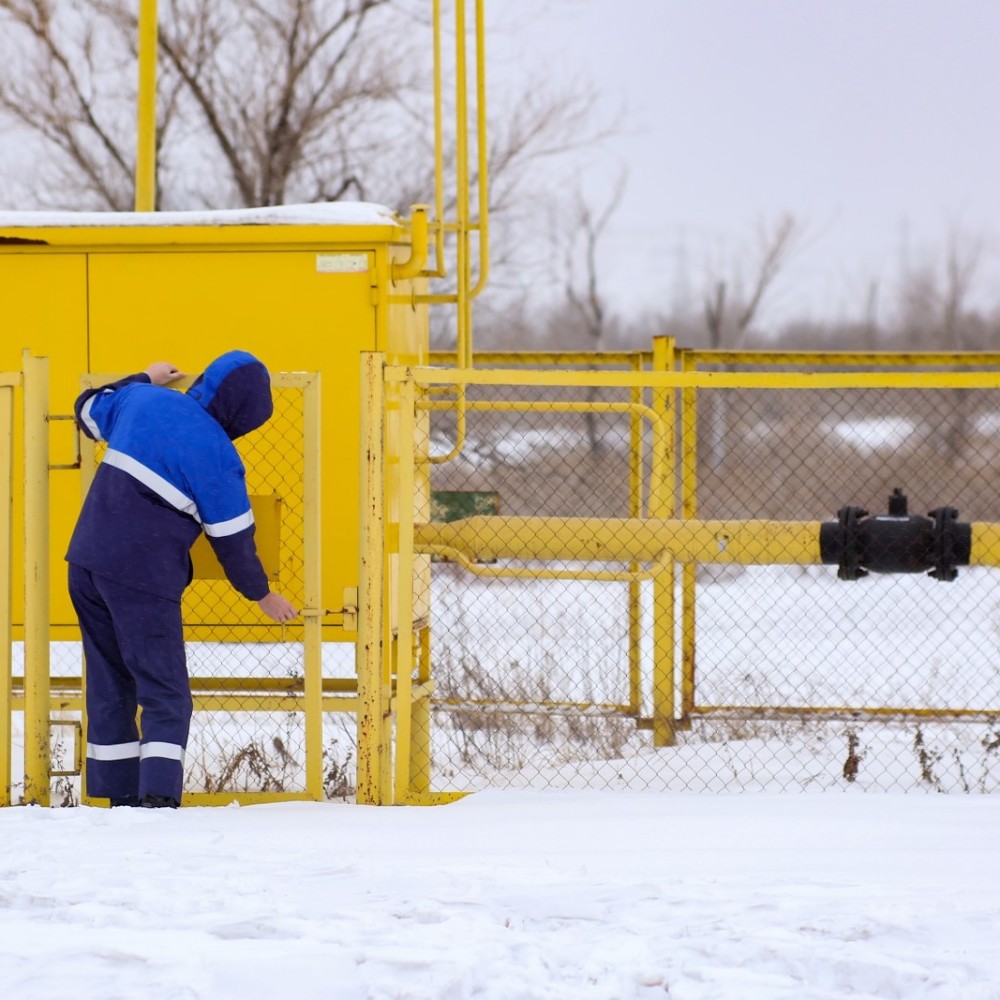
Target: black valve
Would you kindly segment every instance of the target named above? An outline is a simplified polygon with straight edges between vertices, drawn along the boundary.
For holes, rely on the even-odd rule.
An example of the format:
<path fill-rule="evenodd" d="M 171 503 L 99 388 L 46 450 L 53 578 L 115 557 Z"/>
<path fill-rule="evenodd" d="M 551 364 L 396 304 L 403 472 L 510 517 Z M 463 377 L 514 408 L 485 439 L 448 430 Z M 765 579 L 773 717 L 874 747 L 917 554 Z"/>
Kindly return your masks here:
<path fill-rule="evenodd" d="M 889 499 L 887 514 L 870 516 L 861 507 L 844 507 L 839 510 L 837 522 L 823 522 L 820 527 L 821 562 L 838 565 L 838 577 L 843 580 L 857 580 L 871 573 L 917 573 L 929 571 L 928 576 L 943 581 L 953 581 L 957 576 L 957 566 L 969 564 L 971 548 L 971 524 L 958 522 L 958 511 L 951 507 L 936 508 L 926 517 L 908 514 L 907 497 L 898 487 Z"/>

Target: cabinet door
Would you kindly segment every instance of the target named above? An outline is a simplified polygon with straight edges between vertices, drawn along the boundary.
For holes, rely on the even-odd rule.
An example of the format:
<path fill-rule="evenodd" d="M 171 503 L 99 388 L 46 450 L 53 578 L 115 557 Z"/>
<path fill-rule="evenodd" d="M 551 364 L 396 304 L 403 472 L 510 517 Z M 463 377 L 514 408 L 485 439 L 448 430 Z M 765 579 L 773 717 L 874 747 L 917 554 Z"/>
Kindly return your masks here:
<path fill-rule="evenodd" d="M 367 255 L 369 268 L 358 270 L 330 270 L 331 249 L 287 250 L 152 251 L 133 253 L 92 253 L 90 259 L 90 370 L 94 372 L 128 372 L 141 370 L 154 360 L 167 360 L 194 375 L 218 355 L 232 349 L 249 350 L 275 372 L 322 372 L 322 478 L 324 607 L 340 609 L 345 587 L 356 587 L 358 561 L 360 352 L 375 349 L 376 328 L 370 251 L 353 251 L 345 256 L 362 265 Z M 248 485 L 253 493 L 281 496 L 283 517 L 293 517 L 291 475 L 266 462 L 248 464 Z M 251 453 L 259 454 L 269 448 L 276 458 L 282 447 L 282 420 L 277 412 L 258 443 L 246 441 Z"/>

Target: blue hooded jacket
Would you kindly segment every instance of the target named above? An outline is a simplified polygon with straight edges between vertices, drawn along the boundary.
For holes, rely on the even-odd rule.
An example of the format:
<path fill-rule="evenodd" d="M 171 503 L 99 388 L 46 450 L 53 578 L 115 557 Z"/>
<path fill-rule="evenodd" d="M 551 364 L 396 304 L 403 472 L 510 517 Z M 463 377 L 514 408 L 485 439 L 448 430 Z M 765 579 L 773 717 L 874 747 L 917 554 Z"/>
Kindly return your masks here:
<path fill-rule="evenodd" d="M 66 555 L 68 561 L 121 584 L 177 601 L 193 577 L 189 550 L 203 529 L 233 586 L 249 600 L 260 600 L 270 589 L 255 548 L 253 516 L 246 488 L 244 467 L 232 441 L 264 424 L 274 411 L 266 366 L 246 351 L 231 351 L 212 362 L 185 394 L 150 383 L 148 375 L 138 374 L 82 393 L 75 403 L 76 422 L 89 438 L 107 441 L 108 447 L 86 498 Z"/>

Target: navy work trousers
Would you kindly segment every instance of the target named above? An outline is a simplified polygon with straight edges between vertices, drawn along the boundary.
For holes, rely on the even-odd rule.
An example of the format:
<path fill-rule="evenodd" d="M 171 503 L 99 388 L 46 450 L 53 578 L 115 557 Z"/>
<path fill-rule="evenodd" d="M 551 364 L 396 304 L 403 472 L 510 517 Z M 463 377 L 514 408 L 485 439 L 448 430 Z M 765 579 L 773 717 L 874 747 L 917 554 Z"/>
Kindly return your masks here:
<path fill-rule="evenodd" d="M 90 796 L 126 799 L 150 794 L 180 801 L 183 781 L 183 760 L 193 710 L 186 664 L 180 603 L 127 587 L 72 564 L 69 569 L 69 591 L 80 622 L 86 665 L 87 741 L 87 792 Z M 137 706 L 141 706 L 141 737 L 136 719 Z"/>

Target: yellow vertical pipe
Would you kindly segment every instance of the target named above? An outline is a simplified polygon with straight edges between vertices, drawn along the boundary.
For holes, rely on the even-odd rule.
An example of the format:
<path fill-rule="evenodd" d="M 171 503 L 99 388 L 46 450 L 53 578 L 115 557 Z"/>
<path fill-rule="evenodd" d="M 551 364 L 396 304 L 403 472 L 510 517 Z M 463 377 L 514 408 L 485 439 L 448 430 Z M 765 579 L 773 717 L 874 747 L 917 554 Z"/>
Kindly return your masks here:
<path fill-rule="evenodd" d="M 446 273 L 444 240 L 445 236 L 444 219 L 444 165 L 443 140 L 442 76 L 443 72 L 441 46 L 441 0 L 433 0 L 432 10 L 433 26 L 433 42 L 434 144 L 435 210 L 435 260 L 434 277 L 445 277 Z"/>
<path fill-rule="evenodd" d="M 23 354 L 24 480 L 24 729 L 25 803 L 48 806 L 50 799 L 49 777 L 50 761 L 49 729 L 50 695 L 49 646 L 49 502 L 48 479 L 49 450 L 48 437 L 48 358 L 33 358 L 26 349 Z"/>
<path fill-rule="evenodd" d="M 470 298 L 476 298 L 488 282 L 490 261 L 489 254 L 489 173 L 486 118 L 485 33 L 484 0 L 476 0 L 476 107 L 478 174 L 477 180 L 479 215 L 477 226 L 479 251 L 479 271 L 475 287 L 470 291 Z"/>
<path fill-rule="evenodd" d="M 0 806 L 9 806 L 11 802 L 12 692 L 12 562 L 13 450 L 13 385 L 4 385 L 0 390 L 0 449 L 7 449 L 5 454 L 0 450 L 0 550 L 3 554 L 0 558 Z"/>
<path fill-rule="evenodd" d="M 138 74 L 136 174 L 135 181 L 135 211 L 140 212 L 150 212 L 155 209 L 156 187 L 156 111 L 157 11 L 157 0 L 140 0 L 139 17 Z"/>
<path fill-rule="evenodd" d="M 323 614 L 321 556 L 322 551 L 320 486 L 321 458 L 321 414 L 320 410 L 321 376 L 316 372 L 304 388 L 304 508 L 303 512 L 304 570 L 303 618 L 304 622 L 304 689 L 306 768 L 306 791 L 316 800 L 323 799 L 323 774 L 322 751 L 323 726 L 322 687 L 322 618 Z"/>
<path fill-rule="evenodd" d="M 671 560 L 653 579 L 653 742 L 656 747 L 670 746 L 676 743 L 675 624 L 674 564 Z M 654 518 L 668 518 L 674 515 L 674 434 L 670 431 L 661 464 L 656 462 L 653 467 L 649 517 Z M 656 337 L 653 341 L 653 371 L 667 371 L 673 369 L 674 339 L 667 337 Z M 672 390 L 662 389 L 653 393 L 653 409 L 662 416 L 666 425 L 671 427 Z"/>
<path fill-rule="evenodd" d="M 415 444 L 415 384 L 411 377 L 399 383 L 398 544 L 396 587 L 397 631 L 398 637 L 395 703 L 396 733 L 395 760 L 395 797 L 398 802 L 411 790 L 410 771 L 412 724 L 412 684 L 414 641 L 413 620 L 414 560 L 414 509 L 415 503 L 414 480 Z"/>
<path fill-rule="evenodd" d="M 389 714 L 388 694 L 384 680 L 383 669 L 387 652 L 385 613 L 385 465 L 384 386 L 382 372 L 385 360 L 383 354 L 366 352 L 361 355 L 362 405 L 360 420 L 361 448 L 361 482 L 359 537 L 360 547 L 358 629 L 356 654 L 358 677 L 357 758 L 357 800 L 358 804 L 381 805 L 390 802 L 390 793 L 383 781 L 389 748 L 385 740 L 385 717 Z"/>
<path fill-rule="evenodd" d="M 642 617 L 641 612 L 641 583 L 636 579 L 631 579 L 628 584 L 628 667 L 629 711 L 638 717 L 642 708 L 641 643 Z M 630 418 L 629 517 L 638 518 L 642 516 L 643 460 L 643 422 L 640 414 L 633 411 Z M 630 400 L 634 406 L 642 405 L 644 391 L 641 386 L 633 386 L 630 391 Z M 631 360 L 631 370 L 637 373 L 642 371 L 642 356 L 636 353 Z M 639 569 L 639 563 L 632 562 L 629 569 L 635 574 Z"/>
<path fill-rule="evenodd" d="M 696 607 L 697 563 L 686 562 L 682 567 L 681 610 L 681 718 L 689 721 L 696 702 Z M 692 519 L 697 517 L 698 460 L 697 451 L 697 389 L 684 387 L 681 392 L 681 518 Z M 697 364 L 692 355 L 686 352 L 681 357 L 682 372 L 696 371 Z"/>
<path fill-rule="evenodd" d="M 471 367 L 472 361 L 469 287 L 470 283 L 468 162 L 468 96 L 465 0 L 456 0 L 455 10 L 456 62 L 456 256 L 457 344 L 458 366 L 462 368 Z"/>

